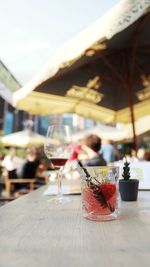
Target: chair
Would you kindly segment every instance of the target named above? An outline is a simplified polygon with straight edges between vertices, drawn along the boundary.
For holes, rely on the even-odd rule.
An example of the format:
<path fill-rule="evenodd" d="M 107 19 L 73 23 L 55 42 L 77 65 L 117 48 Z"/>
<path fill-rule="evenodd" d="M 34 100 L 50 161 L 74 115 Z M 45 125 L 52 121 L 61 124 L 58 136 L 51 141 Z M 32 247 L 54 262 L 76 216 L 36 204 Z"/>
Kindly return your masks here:
<path fill-rule="evenodd" d="M 6 192 L 8 197 L 12 196 L 14 193 L 14 188 L 15 184 L 21 184 L 19 185 L 28 184 L 29 187 L 30 188 L 25 191 L 24 189 L 24 194 L 29 192 L 35 189 L 35 185 L 36 179 L 30 178 L 19 178 L 9 179 L 8 174 L 8 173 L 6 174 L 5 172 L 4 180 Z M 21 196 L 22 194 L 22 193 L 20 194 Z M 19 193 L 19 189 L 18 192 Z M 19 196 L 19 194 L 17 195 Z"/>

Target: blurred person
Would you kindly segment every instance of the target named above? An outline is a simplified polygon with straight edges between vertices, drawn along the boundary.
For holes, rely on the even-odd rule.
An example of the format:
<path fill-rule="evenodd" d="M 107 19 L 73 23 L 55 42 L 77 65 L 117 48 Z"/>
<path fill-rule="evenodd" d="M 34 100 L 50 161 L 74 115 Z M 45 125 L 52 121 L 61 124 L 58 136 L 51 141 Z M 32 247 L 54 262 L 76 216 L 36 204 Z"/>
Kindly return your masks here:
<path fill-rule="evenodd" d="M 19 179 L 20 178 L 35 178 L 36 176 L 37 170 L 38 172 L 38 168 L 40 165 L 40 156 L 39 152 L 35 149 L 33 148 L 31 148 L 27 150 L 27 153 L 26 158 L 19 167 L 16 172 Z"/>
<path fill-rule="evenodd" d="M 115 150 L 114 146 L 111 142 L 110 140 L 104 140 L 103 139 L 101 148 L 99 152 L 108 164 L 109 163 L 116 161 L 115 160 Z"/>
<path fill-rule="evenodd" d="M 138 160 L 136 149 L 132 148 L 131 151 L 130 162 L 139 162 L 139 158 Z"/>
<path fill-rule="evenodd" d="M 9 151 L 9 154 L 6 155 L 1 163 L 1 166 L 4 167 L 8 174 L 8 178 L 10 179 L 17 178 L 17 176 L 16 171 L 18 167 L 19 167 L 22 162 L 22 159 L 21 158 L 17 156 L 17 152 L 15 148 L 11 148 Z"/>
<path fill-rule="evenodd" d="M 0 151 L 0 164 L 1 166 L 1 162 L 2 162 L 4 158 L 4 154 Z"/>
<path fill-rule="evenodd" d="M 135 147 L 133 146 L 130 151 L 130 153 L 125 157 L 128 157 L 128 161 L 132 163 L 140 162 L 139 161 L 139 159 L 137 155 L 137 151 Z"/>
<path fill-rule="evenodd" d="M 144 160 L 146 161 L 150 161 L 150 151 L 146 151 L 144 155 Z"/>
<path fill-rule="evenodd" d="M 0 150 L 0 179 L 1 181 L 1 176 L 3 172 L 2 161 L 3 163 L 4 156 L 2 152 Z"/>
<path fill-rule="evenodd" d="M 88 158 L 82 161 L 84 166 L 106 166 L 107 164 L 107 163 L 102 156 L 102 155 L 99 154 L 99 150 L 101 149 L 101 139 L 96 135 L 92 134 L 87 136 L 83 139 L 83 143 L 82 148 L 85 152 Z"/>
<path fill-rule="evenodd" d="M 137 156 L 140 161 L 143 161 L 144 160 L 145 150 L 144 148 L 139 148 L 137 152 Z"/>
<path fill-rule="evenodd" d="M 139 161 L 139 160 L 137 156 L 137 153 L 135 148 L 132 148 L 130 154 L 126 154 L 123 158 L 123 162 L 127 162 L 125 161 L 132 163 L 140 162 Z"/>
<path fill-rule="evenodd" d="M 2 168 L 2 163 L 4 159 L 4 155 L 0 150 L 0 168 Z"/>

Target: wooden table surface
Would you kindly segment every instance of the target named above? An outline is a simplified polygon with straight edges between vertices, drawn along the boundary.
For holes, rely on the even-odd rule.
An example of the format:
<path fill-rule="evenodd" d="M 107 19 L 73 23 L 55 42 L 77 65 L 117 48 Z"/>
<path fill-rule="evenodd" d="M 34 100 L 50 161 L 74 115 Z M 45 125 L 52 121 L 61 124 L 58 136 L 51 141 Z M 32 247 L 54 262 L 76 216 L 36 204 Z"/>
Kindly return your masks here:
<path fill-rule="evenodd" d="M 121 212 L 119 220 L 108 222 L 94 222 L 82 218 L 81 201 L 81 196 L 71 196 L 72 202 L 66 204 L 57 206 L 47 201 L 47 197 L 43 195 L 43 191 L 47 187 L 43 187 L 0 208 L 0 267 L 46 267 L 44 266 L 61 267 L 66 266 L 73 267 L 94 267 L 98 266 L 103 267 L 129 267 L 133 266 L 140 267 L 150 267 L 150 192 L 146 191 L 140 191 L 138 201 L 136 202 L 121 202 L 120 210 Z"/>

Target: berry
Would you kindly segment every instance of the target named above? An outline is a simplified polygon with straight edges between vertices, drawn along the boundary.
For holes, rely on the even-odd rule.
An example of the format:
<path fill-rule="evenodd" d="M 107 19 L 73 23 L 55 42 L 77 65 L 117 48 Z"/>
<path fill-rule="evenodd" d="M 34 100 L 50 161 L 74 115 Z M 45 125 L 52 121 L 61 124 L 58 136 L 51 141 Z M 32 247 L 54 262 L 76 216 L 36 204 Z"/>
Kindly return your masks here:
<path fill-rule="evenodd" d="M 100 189 L 104 196 L 107 201 L 112 197 L 113 197 L 116 192 L 116 185 L 115 184 L 103 183 L 100 185 Z"/>

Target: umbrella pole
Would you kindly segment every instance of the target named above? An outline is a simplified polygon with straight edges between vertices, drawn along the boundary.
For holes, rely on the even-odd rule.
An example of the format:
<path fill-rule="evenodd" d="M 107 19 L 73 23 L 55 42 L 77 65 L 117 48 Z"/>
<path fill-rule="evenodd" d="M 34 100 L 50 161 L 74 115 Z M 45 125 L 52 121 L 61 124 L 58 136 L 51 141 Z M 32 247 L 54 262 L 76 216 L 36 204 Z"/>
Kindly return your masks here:
<path fill-rule="evenodd" d="M 130 111 L 131 117 L 132 128 L 133 134 L 133 141 L 136 152 L 137 150 L 137 140 L 135 128 L 135 123 L 134 112 L 133 103 L 132 90 L 131 75 L 127 61 L 127 57 L 125 57 L 125 64 L 127 72 L 126 74 L 127 76 L 128 83 L 126 84 L 122 78 L 122 77 L 114 68 L 105 57 L 102 57 L 103 62 L 111 69 L 118 79 L 122 82 L 124 87 L 126 87 L 126 88 L 128 92 L 128 99 Z"/>
<path fill-rule="evenodd" d="M 132 97 L 132 88 L 130 82 L 129 82 L 127 86 L 128 91 L 128 95 L 129 105 L 131 117 L 132 126 L 133 136 L 133 141 L 135 150 L 137 151 L 137 140 L 135 128 L 135 122 L 134 111 Z"/>
<path fill-rule="evenodd" d="M 135 121 L 134 112 L 133 99 L 133 95 L 132 84 L 133 86 L 132 79 L 132 71 L 134 68 L 135 61 L 136 49 L 136 45 L 133 50 L 130 59 L 129 55 L 126 55 L 125 62 L 127 74 L 127 81 L 128 81 L 126 85 L 127 86 L 128 94 L 128 99 L 130 111 L 131 121 L 132 125 L 133 137 L 133 142 L 135 151 L 137 152 L 137 139 L 135 127 Z"/>

